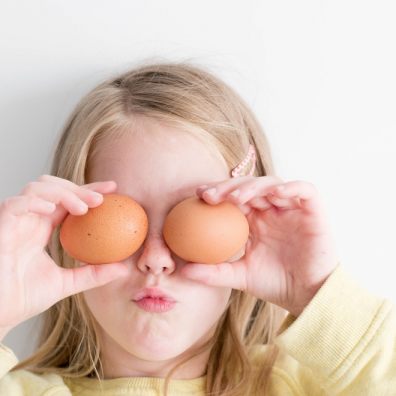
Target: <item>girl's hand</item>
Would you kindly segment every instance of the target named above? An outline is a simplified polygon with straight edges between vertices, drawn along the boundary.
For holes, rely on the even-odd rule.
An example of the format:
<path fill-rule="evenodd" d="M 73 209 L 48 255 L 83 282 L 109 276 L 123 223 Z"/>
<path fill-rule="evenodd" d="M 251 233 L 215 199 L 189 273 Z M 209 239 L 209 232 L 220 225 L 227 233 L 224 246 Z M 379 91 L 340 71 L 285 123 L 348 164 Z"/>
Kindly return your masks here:
<path fill-rule="evenodd" d="M 116 186 L 114 182 L 100 182 L 79 186 L 67 180 L 52 176 L 44 175 L 34 182 L 29 183 L 20 195 L 9 198 L 0 203 L 0 329 L 3 334 L 25 320 L 42 312 L 63 298 L 90 288 L 102 285 L 125 273 L 125 269 L 122 264 L 86 265 L 73 269 L 62 268 L 55 263 L 45 250 L 47 244 L 53 231 L 63 220 L 69 212 L 75 215 L 81 215 L 87 212 L 88 207 L 96 207 L 102 203 L 103 196 L 94 192 L 105 193 L 113 191 Z"/>
<path fill-rule="evenodd" d="M 222 263 L 214 265 L 191 263 L 183 267 L 182 272 L 185 276 L 193 280 L 197 280 L 209 285 L 243 290 L 263 300 L 268 301 L 284 308 L 297 317 L 302 311 L 338 264 L 338 258 L 317 190 L 312 184 L 302 181 L 292 181 L 284 183 L 278 178 L 271 176 L 255 177 L 251 175 L 227 180 L 222 182 L 198 188 L 197 195 L 212 205 L 227 200 L 238 205 L 247 217 L 250 227 L 250 236 L 245 248 L 245 255 L 236 261 Z"/>

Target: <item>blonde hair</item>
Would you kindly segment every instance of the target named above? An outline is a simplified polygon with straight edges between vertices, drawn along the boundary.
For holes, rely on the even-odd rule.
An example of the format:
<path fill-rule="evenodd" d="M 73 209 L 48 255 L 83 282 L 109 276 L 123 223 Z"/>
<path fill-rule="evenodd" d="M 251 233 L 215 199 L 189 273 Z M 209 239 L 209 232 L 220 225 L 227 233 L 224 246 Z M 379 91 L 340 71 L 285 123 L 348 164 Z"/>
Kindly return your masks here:
<path fill-rule="evenodd" d="M 270 150 L 262 128 L 250 109 L 238 94 L 226 84 L 204 68 L 184 62 L 158 62 L 153 64 L 143 63 L 128 71 L 102 82 L 82 99 L 68 119 L 56 147 L 50 174 L 70 180 L 79 185 L 87 183 L 87 175 L 90 159 L 100 147 L 101 140 L 125 130 L 132 124 L 134 115 L 144 116 L 180 126 L 203 139 L 208 146 L 221 154 L 231 170 L 245 157 L 249 144 L 253 144 L 257 153 L 255 176 L 274 174 Z M 210 348 L 210 354 L 206 374 L 206 394 L 236 395 L 265 394 L 271 371 L 278 352 L 273 340 L 286 312 L 282 309 L 238 290 L 233 290 L 227 308 L 219 320 L 213 339 L 198 350 L 194 356 Z M 100 351 L 98 325 L 89 310 L 83 298 L 83 294 L 79 293 L 59 301 L 43 314 L 43 323 L 36 352 L 13 369 L 28 368 L 35 373 L 55 373 L 68 378 L 87 376 L 103 377 Z M 52 235 L 47 251 L 60 266 L 71 268 L 75 266 L 74 260 L 66 256 L 59 242 L 59 226 Z M 253 364 L 252 355 L 256 348 L 265 346 L 267 351 L 264 358 Z M 165 382 L 166 389 L 173 373 L 180 365 L 169 372 Z"/>

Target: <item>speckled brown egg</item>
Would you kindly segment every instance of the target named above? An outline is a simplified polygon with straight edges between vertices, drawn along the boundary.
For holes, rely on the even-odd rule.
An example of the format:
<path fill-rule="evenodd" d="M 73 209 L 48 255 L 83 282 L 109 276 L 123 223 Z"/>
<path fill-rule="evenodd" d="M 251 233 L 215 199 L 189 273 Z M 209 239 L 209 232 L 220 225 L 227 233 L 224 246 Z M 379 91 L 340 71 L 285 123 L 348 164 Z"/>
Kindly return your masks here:
<path fill-rule="evenodd" d="M 144 241 L 146 237 L 148 228 L 148 221 L 147 216 L 143 208 L 134 200 L 128 196 L 120 194 L 104 194 L 102 204 L 94 208 L 90 208 L 86 214 L 80 216 L 69 214 L 61 225 L 60 234 L 60 242 L 67 253 L 72 257 L 82 262 L 93 264 L 100 264 L 118 262 L 123 260 L 137 251 Z"/>
<path fill-rule="evenodd" d="M 248 239 L 249 233 L 249 224 L 243 212 L 235 205 L 227 201 L 215 205 L 209 204 L 198 197 L 194 196 L 184 200 L 175 206 L 168 214 L 165 220 L 163 230 L 163 235 L 166 243 L 171 250 L 181 258 L 187 261 L 210 264 L 217 264 L 228 260 L 243 248 Z"/>

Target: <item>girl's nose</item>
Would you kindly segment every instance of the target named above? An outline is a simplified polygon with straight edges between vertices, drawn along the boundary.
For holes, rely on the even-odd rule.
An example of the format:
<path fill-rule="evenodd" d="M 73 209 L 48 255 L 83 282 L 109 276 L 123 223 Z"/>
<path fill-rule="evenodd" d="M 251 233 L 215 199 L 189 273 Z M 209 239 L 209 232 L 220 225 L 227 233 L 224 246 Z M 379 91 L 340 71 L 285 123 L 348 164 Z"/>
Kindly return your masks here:
<path fill-rule="evenodd" d="M 143 250 L 137 261 L 137 265 L 138 269 L 144 273 L 150 273 L 154 275 L 159 275 L 163 273 L 169 275 L 174 272 L 176 265 L 174 261 L 171 256 L 171 253 L 161 236 L 157 235 L 148 235 L 145 242 L 143 246 Z"/>

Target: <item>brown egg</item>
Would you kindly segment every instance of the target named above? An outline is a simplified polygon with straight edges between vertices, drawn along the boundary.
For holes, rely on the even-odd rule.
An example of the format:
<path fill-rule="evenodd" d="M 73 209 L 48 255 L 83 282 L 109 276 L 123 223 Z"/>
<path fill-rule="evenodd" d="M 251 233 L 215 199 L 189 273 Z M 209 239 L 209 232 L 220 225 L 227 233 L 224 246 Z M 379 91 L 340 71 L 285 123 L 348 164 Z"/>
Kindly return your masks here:
<path fill-rule="evenodd" d="M 90 208 L 86 214 L 79 216 L 69 214 L 62 224 L 60 231 L 60 242 L 67 253 L 72 257 L 80 261 L 91 264 L 99 264 L 117 262 L 124 260 L 138 250 L 146 238 L 148 227 L 148 221 L 147 216 L 144 210 L 138 203 L 128 196 L 119 194 L 105 194 L 101 205 L 94 208 Z"/>
<path fill-rule="evenodd" d="M 163 231 L 164 238 L 169 248 L 178 256 L 187 261 L 210 264 L 210 263 L 217 264 L 228 260 L 243 248 L 248 239 L 249 233 L 249 224 L 243 212 L 235 205 L 227 201 L 214 205 L 209 204 L 197 197 L 193 196 L 177 204 L 168 214 L 165 220 Z"/>

